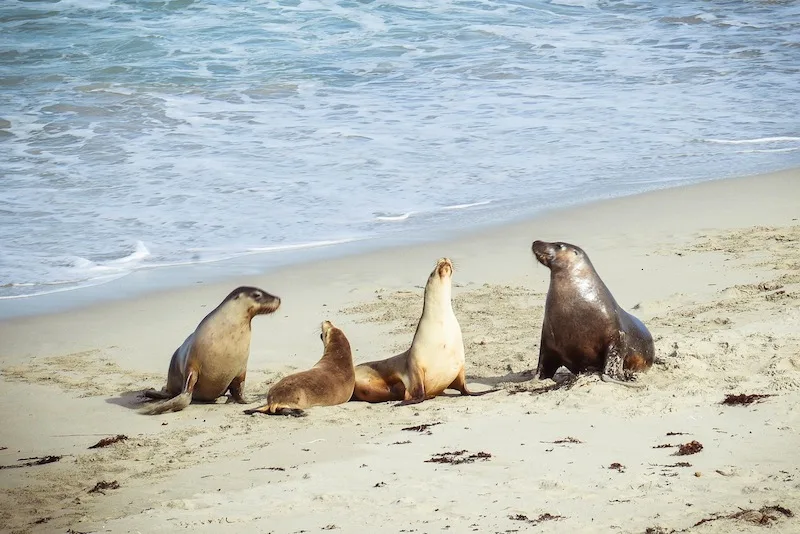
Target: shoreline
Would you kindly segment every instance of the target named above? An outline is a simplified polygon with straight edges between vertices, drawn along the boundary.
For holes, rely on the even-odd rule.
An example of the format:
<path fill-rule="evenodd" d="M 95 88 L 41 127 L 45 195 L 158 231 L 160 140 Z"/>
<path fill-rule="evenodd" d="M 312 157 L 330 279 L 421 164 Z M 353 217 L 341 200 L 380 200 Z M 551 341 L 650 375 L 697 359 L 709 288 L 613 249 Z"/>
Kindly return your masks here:
<path fill-rule="evenodd" d="M 705 179 L 699 182 L 692 180 L 618 196 L 588 198 L 569 204 L 548 205 L 535 212 L 518 214 L 506 221 L 486 224 L 474 223 L 456 229 L 435 231 L 431 237 L 413 238 L 403 237 L 400 227 L 382 236 L 358 238 L 342 243 L 274 253 L 256 253 L 203 263 L 138 269 L 110 281 L 46 293 L 0 299 L 0 322 L 19 318 L 60 313 L 126 300 L 144 298 L 162 291 L 190 290 L 195 285 L 221 286 L 237 280 L 261 278 L 325 261 L 354 258 L 396 250 L 433 246 L 437 243 L 460 243 L 481 235 L 494 233 L 502 234 L 504 230 L 557 216 L 560 212 L 568 212 L 622 199 L 630 199 L 673 190 L 679 190 L 721 182 L 752 179 L 795 172 L 798 168 L 792 168 L 751 175 Z"/>
<path fill-rule="evenodd" d="M 535 218 L 446 241 L 394 248 L 289 267 L 270 273 L 163 291 L 57 313 L 0 321 L 0 405 L 6 431 L 0 441 L 0 466 L 14 465 L 22 458 L 59 456 L 59 462 L 0 471 L 0 522 L 13 532 L 171 532 L 186 527 L 198 532 L 301 531 L 379 529 L 389 524 L 424 533 L 438 530 L 501 532 L 513 530 L 641 533 L 650 528 L 714 534 L 762 532 L 760 521 L 786 531 L 800 528 L 800 413 L 800 212 L 800 169 L 659 190 L 545 213 Z M 455 262 L 453 305 L 464 335 L 468 383 L 501 389 L 482 398 L 446 395 L 409 407 L 354 402 L 310 409 L 306 418 L 245 416 L 239 404 L 193 404 L 181 412 L 156 416 L 139 415 L 139 391 L 163 386 L 170 355 L 211 309 L 238 283 L 255 284 L 283 299 L 278 313 L 255 318 L 245 392 L 255 407 L 279 378 L 312 365 L 320 358 L 319 323 L 327 318 L 347 334 L 356 364 L 389 356 L 409 345 L 421 309 L 422 287 L 436 259 L 445 255 Z M 534 239 L 569 241 L 583 248 L 619 304 L 647 324 L 656 343 L 656 365 L 640 377 L 641 390 L 614 387 L 587 373 L 569 390 L 547 390 L 552 382 L 532 380 L 550 272 L 535 261 L 529 247 Z M 430 463 L 434 455 L 461 450 L 490 455 L 461 466 Z M 729 394 L 770 395 L 748 406 L 725 406 L 720 403 Z M 696 440 L 704 446 L 697 454 L 675 458 L 678 445 Z M 88 449 L 99 439 L 122 434 L 129 439 L 106 448 Z M 90 493 L 96 483 L 114 481 L 120 488 Z M 405 430 L 421 424 L 434 424 L 427 433 Z"/>

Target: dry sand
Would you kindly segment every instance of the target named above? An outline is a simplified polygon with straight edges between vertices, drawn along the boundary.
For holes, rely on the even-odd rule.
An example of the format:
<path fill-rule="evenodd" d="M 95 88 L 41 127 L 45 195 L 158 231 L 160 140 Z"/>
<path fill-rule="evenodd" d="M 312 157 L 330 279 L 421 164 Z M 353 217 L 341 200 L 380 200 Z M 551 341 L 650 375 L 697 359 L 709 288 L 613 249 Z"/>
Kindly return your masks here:
<path fill-rule="evenodd" d="M 714 533 L 775 531 L 800 533 L 800 412 L 796 408 L 800 399 L 800 170 L 648 193 L 549 213 L 535 219 L 443 243 L 418 245 L 296 267 L 266 275 L 95 306 L 66 313 L 0 322 L 1 413 L 0 466 L 20 465 L 19 458 L 61 456 L 59 462 L 0 470 L 0 528 L 8 532 L 276 532 L 529 532 Z M 236 284 L 251 283 L 283 297 L 279 313 L 255 319 L 246 391 L 255 405 L 279 377 L 315 363 L 322 351 L 317 325 L 328 318 L 348 334 L 357 363 L 388 356 L 409 345 L 422 304 L 422 286 L 436 258 L 449 255 L 456 263 L 454 305 L 464 333 L 469 381 L 475 389 L 497 384 L 503 391 L 476 398 L 445 396 L 410 407 L 356 403 L 311 410 L 305 419 L 245 415 L 238 404 L 192 405 L 183 412 L 152 417 L 137 414 L 138 390 L 163 385 L 170 355 L 203 316 Z M 645 389 L 633 390 L 600 382 L 596 375 L 582 376 L 570 390 L 549 390 L 550 381 L 532 381 L 549 272 L 533 260 L 529 246 L 534 238 L 569 241 L 582 246 L 621 305 L 644 320 L 656 339 L 657 364 L 639 379 Z M 772 394 L 749 406 L 722 406 L 726 394 Z M 441 453 L 456 452 L 472 461 L 456 464 L 428 462 Z M 695 440 L 704 446 L 696 455 L 676 456 L 677 446 Z M 121 434 L 129 439 L 104 448 L 87 449 L 102 438 Z M 119 488 L 90 492 L 100 482 L 116 482 Z M 420 431 L 405 428 L 424 424 L 433 425 Z"/>

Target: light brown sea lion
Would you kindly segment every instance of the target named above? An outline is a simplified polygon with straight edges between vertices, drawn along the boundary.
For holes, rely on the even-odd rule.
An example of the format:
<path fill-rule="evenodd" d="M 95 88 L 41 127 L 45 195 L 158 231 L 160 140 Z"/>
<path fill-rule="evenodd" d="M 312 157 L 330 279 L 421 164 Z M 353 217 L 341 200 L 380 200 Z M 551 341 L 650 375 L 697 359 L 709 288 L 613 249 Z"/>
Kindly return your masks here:
<path fill-rule="evenodd" d="M 634 379 L 632 372 L 646 370 L 652 366 L 655 351 L 652 336 L 643 323 L 620 307 L 597 273 L 585 252 L 579 247 L 563 242 L 550 243 L 536 240 L 532 245 L 532 251 L 538 261 L 550 269 L 550 282 L 546 300 L 537 371 L 538 378 L 552 378 L 559 366 L 565 366 L 572 374 L 591 369 L 600 370 L 602 381 L 636 387 L 640 386 L 627 381 Z"/>
<path fill-rule="evenodd" d="M 160 391 L 147 389 L 143 395 L 153 399 L 170 399 L 143 407 L 141 412 L 145 414 L 158 414 L 185 409 L 193 399 L 207 402 L 215 400 L 229 391 L 236 402 L 246 404 L 243 393 L 251 340 L 251 320 L 256 315 L 273 313 L 280 305 L 280 299 L 258 288 L 242 286 L 234 290 L 212 311 L 203 319 L 194 331 L 173 354 L 168 371 L 167 385 Z"/>
<path fill-rule="evenodd" d="M 414 404 L 436 396 L 448 389 L 458 390 L 463 395 L 482 395 L 496 390 L 472 392 L 467 388 L 465 377 L 465 354 L 461 330 L 451 304 L 453 264 L 447 257 L 438 260 L 428 279 L 425 289 L 423 310 L 410 348 L 402 353 L 384 360 L 370 362 L 355 366 L 356 380 L 353 399 L 371 402 L 398 400 L 403 404 Z"/>
<path fill-rule="evenodd" d="M 288 415 L 299 417 L 307 415 L 303 409 L 315 406 L 334 406 L 348 401 L 352 396 L 354 385 L 354 372 L 351 347 L 344 333 L 329 321 L 323 321 L 320 336 L 324 345 L 323 356 L 311 369 L 286 376 L 269 389 L 267 403 L 257 408 L 245 410 L 245 414 L 265 413 L 271 415 Z"/>

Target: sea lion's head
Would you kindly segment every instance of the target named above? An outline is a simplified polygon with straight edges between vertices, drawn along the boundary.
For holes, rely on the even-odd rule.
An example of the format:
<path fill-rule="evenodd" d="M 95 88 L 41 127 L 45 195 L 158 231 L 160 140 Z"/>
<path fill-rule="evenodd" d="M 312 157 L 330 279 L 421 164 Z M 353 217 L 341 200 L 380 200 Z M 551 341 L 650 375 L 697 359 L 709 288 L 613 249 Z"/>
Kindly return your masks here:
<path fill-rule="evenodd" d="M 582 249 L 574 245 L 563 242 L 546 242 L 537 240 L 532 243 L 532 251 L 538 261 L 545 266 L 552 270 L 567 269 L 584 263 L 586 259 L 586 255 Z"/>
<path fill-rule="evenodd" d="M 331 322 L 326 320 L 321 323 L 321 329 L 320 338 L 325 346 L 329 343 L 335 327 Z"/>
<path fill-rule="evenodd" d="M 334 326 L 331 322 L 326 320 L 321 323 L 321 330 L 320 337 L 325 348 L 325 355 L 332 354 L 341 357 L 352 358 L 351 348 L 347 339 L 342 330 Z"/>
<path fill-rule="evenodd" d="M 454 270 L 453 262 L 448 258 L 440 258 L 437 262 L 435 267 L 431 274 L 431 277 L 437 277 L 441 279 L 451 278 Z"/>
<path fill-rule="evenodd" d="M 247 286 L 241 286 L 232 291 L 223 302 L 223 304 L 229 304 L 240 309 L 252 318 L 256 315 L 274 313 L 279 307 L 282 301 L 279 297 L 272 295 L 259 288 Z"/>

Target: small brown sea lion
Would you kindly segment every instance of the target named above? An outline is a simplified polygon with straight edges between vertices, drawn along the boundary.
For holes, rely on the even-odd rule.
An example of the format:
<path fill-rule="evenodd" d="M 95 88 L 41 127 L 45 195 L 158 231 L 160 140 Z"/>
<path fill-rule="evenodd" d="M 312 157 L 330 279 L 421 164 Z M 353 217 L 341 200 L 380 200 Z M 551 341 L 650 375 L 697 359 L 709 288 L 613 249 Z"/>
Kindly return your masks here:
<path fill-rule="evenodd" d="M 264 413 L 272 415 L 288 415 L 299 417 L 307 415 L 303 409 L 315 406 L 333 406 L 347 402 L 352 396 L 354 385 L 354 372 L 351 347 L 344 333 L 329 321 L 323 321 L 320 336 L 324 345 L 323 356 L 311 369 L 286 376 L 269 389 L 267 403 L 257 408 L 245 410 L 246 414 Z"/>
<path fill-rule="evenodd" d="M 150 415 L 182 410 L 194 400 L 210 402 L 230 391 L 232 398 L 239 403 L 246 404 L 243 393 L 251 340 L 251 320 L 256 315 L 273 313 L 280 305 L 281 299 L 258 288 L 242 286 L 234 290 L 212 311 L 203 319 L 194 331 L 173 354 L 168 371 L 167 385 L 160 391 L 151 389 L 144 392 L 145 396 L 152 399 L 169 399 L 143 407 L 141 413 Z"/>
<path fill-rule="evenodd" d="M 426 283 L 423 310 L 410 348 L 402 353 L 384 360 L 370 362 L 355 366 L 356 380 L 353 399 L 371 402 L 398 400 L 403 404 L 414 404 L 439 395 L 447 389 L 457 390 L 463 395 L 482 395 L 496 390 L 472 392 L 467 388 L 465 376 L 465 354 L 462 333 L 451 304 L 453 264 L 447 257 L 438 260 Z"/>
<path fill-rule="evenodd" d="M 591 369 L 601 370 L 601 380 L 634 387 L 640 386 L 627 381 L 635 378 L 631 372 L 646 370 L 652 366 L 655 351 L 652 336 L 643 323 L 620 307 L 597 273 L 585 252 L 579 247 L 563 242 L 550 243 L 537 240 L 532 243 L 532 251 L 538 261 L 551 270 L 550 281 L 546 301 L 537 371 L 538 378 L 552 378 L 559 366 L 565 366 L 572 374 Z"/>

